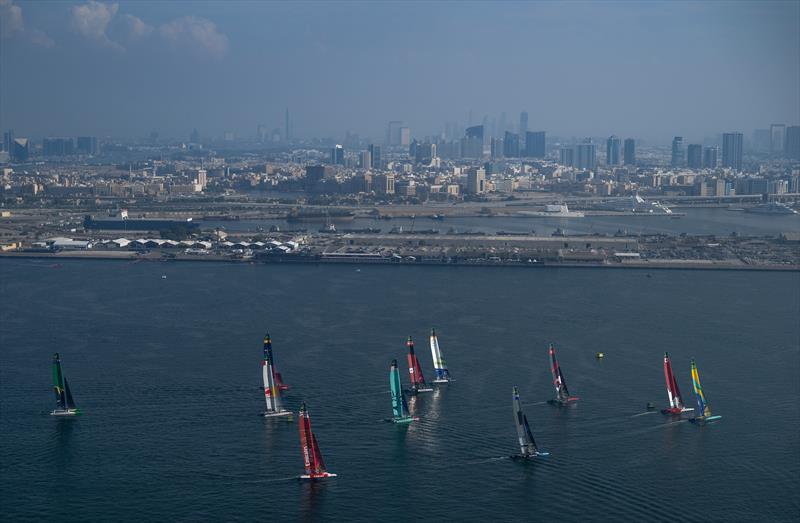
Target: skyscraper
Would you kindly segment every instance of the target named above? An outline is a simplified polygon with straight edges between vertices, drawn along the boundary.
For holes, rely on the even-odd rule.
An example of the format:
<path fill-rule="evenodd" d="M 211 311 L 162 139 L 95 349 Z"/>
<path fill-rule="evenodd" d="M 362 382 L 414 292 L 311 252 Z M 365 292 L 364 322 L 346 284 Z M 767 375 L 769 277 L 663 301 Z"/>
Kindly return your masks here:
<path fill-rule="evenodd" d="M 701 144 L 689 144 L 687 148 L 687 166 L 691 169 L 698 169 L 702 168 L 703 164 L 702 159 L 703 161 L 703 149 Z"/>
<path fill-rule="evenodd" d="M 636 165 L 635 143 L 635 139 L 629 138 L 624 141 L 624 165 Z"/>
<path fill-rule="evenodd" d="M 400 134 L 400 140 L 398 145 L 403 146 L 409 146 L 411 141 L 410 128 L 404 126 L 400 128 L 399 132 Z"/>
<path fill-rule="evenodd" d="M 403 121 L 389 121 L 387 129 L 386 144 L 392 146 L 397 146 L 401 145 L 401 132 L 400 130 L 403 125 Z"/>
<path fill-rule="evenodd" d="M 370 154 L 371 164 L 371 168 L 376 169 L 382 169 L 381 147 L 379 145 L 371 144 L 367 147 Z"/>
<path fill-rule="evenodd" d="M 524 111 L 520 113 L 519 131 L 519 135 L 520 139 L 525 140 L 527 139 L 528 125 L 528 112 Z"/>
<path fill-rule="evenodd" d="M 74 146 L 72 138 L 51 137 L 43 139 L 42 155 L 47 156 L 59 156 L 70 155 L 74 153 Z"/>
<path fill-rule="evenodd" d="M 372 165 L 371 156 L 370 152 L 368 150 L 360 152 L 360 159 L 359 166 L 364 169 L 370 169 Z"/>
<path fill-rule="evenodd" d="M 544 131 L 540 131 L 538 132 L 527 132 L 525 138 L 525 156 L 535 158 L 545 158 L 545 140 L 546 136 Z"/>
<path fill-rule="evenodd" d="M 467 191 L 472 194 L 481 194 L 485 192 L 485 170 L 482 168 L 474 168 L 468 173 L 467 182 Z"/>
<path fill-rule="evenodd" d="M 29 159 L 30 151 L 30 147 L 28 138 L 14 138 L 11 144 L 10 157 L 13 161 L 20 162 L 24 162 Z"/>
<path fill-rule="evenodd" d="M 683 166 L 684 162 L 684 150 L 681 136 L 674 137 L 672 142 L 671 161 L 671 167 L 679 167 Z"/>
<path fill-rule="evenodd" d="M 772 124 L 770 127 L 770 152 L 779 154 L 783 153 L 785 149 L 785 140 L 786 126 L 783 124 Z"/>
<path fill-rule="evenodd" d="M 338 144 L 331 149 L 330 163 L 334 165 L 344 165 L 344 149 L 342 145 Z"/>
<path fill-rule="evenodd" d="M 743 133 L 723 133 L 722 166 L 738 171 L 742 171 L 743 139 Z"/>
<path fill-rule="evenodd" d="M 87 137 L 86 136 L 82 137 L 77 137 L 77 151 L 79 154 L 92 155 L 96 155 L 98 150 L 97 145 L 97 138 L 92 136 Z"/>
<path fill-rule="evenodd" d="M 484 131 L 483 125 L 468 127 L 465 132 L 465 136 L 462 140 L 461 149 L 462 157 L 467 158 L 481 158 L 483 155 Z"/>
<path fill-rule="evenodd" d="M 14 135 L 13 130 L 9 130 L 5 132 L 4 131 L 3 150 L 10 153 L 11 153 L 14 140 Z"/>
<path fill-rule="evenodd" d="M 620 140 L 617 136 L 613 135 L 607 139 L 606 158 L 606 164 L 610 166 L 615 166 L 620 164 Z"/>
<path fill-rule="evenodd" d="M 518 158 L 520 155 L 520 150 L 519 135 L 517 134 L 506 131 L 504 136 L 503 145 L 503 155 L 507 158 Z"/>
<path fill-rule="evenodd" d="M 564 166 L 574 166 L 575 149 L 572 147 L 562 147 L 560 150 L 560 164 Z"/>
<path fill-rule="evenodd" d="M 583 143 L 579 144 L 575 147 L 575 159 L 574 166 L 580 169 L 584 169 L 591 170 L 596 168 L 596 145 L 590 141 L 592 139 L 586 138 Z"/>
<path fill-rule="evenodd" d="M 791 159 L 800 160 L 800 126 L 790 126 L 786 128 L 785 139 L 785 153 L 786 157 Z"/>
<path fill-rule="evenodd" d="M 703 151 L 703 168 L 715 169 L 717 166 L 717 147 L 706 147 Z"/>

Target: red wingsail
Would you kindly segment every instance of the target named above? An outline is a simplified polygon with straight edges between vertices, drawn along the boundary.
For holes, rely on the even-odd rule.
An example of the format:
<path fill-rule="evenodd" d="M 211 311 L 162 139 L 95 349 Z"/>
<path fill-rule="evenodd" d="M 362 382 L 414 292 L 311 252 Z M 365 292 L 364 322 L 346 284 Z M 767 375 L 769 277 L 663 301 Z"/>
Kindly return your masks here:
<path fill-rule="evenodd" d="M 310 420 L 305 403 L 303 403 L 300 410 L 300 419 L 299 428 L 301 447 L 303 455 L 305 471 L 311 478 L 323 477 L 327 476 L 325 464 L 316 439 L 311 429 Z"/>
<path fill-rule="evenodd" d="M 684 407 L 679 389 L 672 368 L 668 352 L 664 354 L 664 372 L 670 406 L 668 410 L 681 411 Z"/>
<path fill-rule="evenodd" d="M 410 335 L 407 341 L 408 351 L 408 364 L 411 384 L 413 389 L 415 390 L 425 385 L 424 377 L 422 374 L 421 367 L 414 351 L 414 344 Z"/>

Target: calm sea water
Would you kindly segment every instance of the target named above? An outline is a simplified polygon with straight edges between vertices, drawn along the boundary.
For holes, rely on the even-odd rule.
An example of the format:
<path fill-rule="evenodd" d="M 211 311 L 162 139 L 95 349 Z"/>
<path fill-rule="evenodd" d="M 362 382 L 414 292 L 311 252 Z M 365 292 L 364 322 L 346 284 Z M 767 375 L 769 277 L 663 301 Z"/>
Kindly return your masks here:
<path fill-rule="evenodd" d="M 54 269 L 46 261 L 0 260 L 0 434 L 0 501 L 4 520 L 316 521 L 326 519 L 357 521 L 796 521 L 800 512 L 800 380 L 800 274 L 681 271 L 562 269 L 335 266 L 291 266 L 184 263 L 66 262 Z M 294 411 L 304 399 L 329 469 L 340 477 L 324 483 L 304 484 L 291 479 L 303 471 L 296 423 L 261 418 L 261 339 L 267 330 L 273 338 L 277 366 L 291 387 L 285 401 Z M 457 381 L 413 400 L 411 408 L 422 420 L 405 428 L 381 421 L 390 414 L 387 376 L 390 359 L 404 360 L 406 335 L 414 335 L 424 372 L 432 374 L 427 338 L 431 325 L 438 330 L 442 350 Z M 670 350 L 682 391 L 691 400 L 689 360 L 695 356 L 711 408 L 724 419 L 703 428 L 645 411 L 646 403 L 666 404 L 662 352 Z M 517 449 L 510 400 L 512 386 L 517 385 L 539 444 L 552 455 L 536 463 L 517 463 L 506 458 Z M 61 421 L 43 414 L 53 407 L 49 356 L 61 351 L 65 370 L 83 417 Z M 553 396 L 546 349 L 554 341 L 571 392 L 581 398 L 575 408 L 560 409 L 544 403 Z"/>
<path fill-rule="evenodd" d="M 381 220 L 358 218 L 352 221 L 335 224 L 340 228 L 376 228 L 387 234 L 392 228 L 402 228 L 407 231 L 413 226 L 413 230 L 434 229 L 444 233 L 452 229 L 455 233 L 478 232 L 493 234 L 500 231 L 522 233 L 534 231 L 540 235 L 549 235 L 560 228 L 565 234 L 611 234 L 622 231 L 632 234 L 654 234 L 729 235 L 734 232 L 741 235 L 754 236 L 775 236 L 785 232 L 800 230 L 800 215 L 762 215 L 750 213 L 729 211 L 721 208 L 682 208 L 675 211 L 686 215 L 671 217 L 667 215 L 589 216 L 582 218 L 499 217 L 494 218 L 474 217 L 448 217 L 441 221 L 420 217 L 413 220 L 409 218 L 397 218 L 390 220 Z M 254 232 L 266 230 L 275 225 L 283 229 L 306 229 L 313 232 L 325 226 L 325 220 L 303 223 L 288 223 L 284 220 L 262 220 L 258 221 L 223 222 L 203 222 L 203 227 L 211 229 L 219 227 L 232 232 Z"/>

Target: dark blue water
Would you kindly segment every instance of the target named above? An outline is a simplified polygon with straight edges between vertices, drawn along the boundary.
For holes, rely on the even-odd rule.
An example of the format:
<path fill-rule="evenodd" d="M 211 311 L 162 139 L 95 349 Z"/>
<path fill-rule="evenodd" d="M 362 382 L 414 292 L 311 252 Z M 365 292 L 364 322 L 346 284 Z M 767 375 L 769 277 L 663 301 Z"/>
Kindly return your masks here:
<path fill-rule="evenodd" d="M 527 233 L 534 231 L 540 235 L 549 235 L 558 229 L 569 235 L 588 234 L 613 234 L 620 230 L 633 235 L 648 234 L 668 234 L 713 235 L 726 236 L 735 233 L 748 236 L 776 236 L 782 233 L 800 230 L 800 215 L 766 215 L 731 211 L 721 208 L 682 208 L 675 211 L 683 216 L 648 215 L 587 216 L 583 218 L 499 217 L 448 217 L 443 220 L 435 220 L 421 216 L 416 218 L 397 218 L 390 220 L 378 220 L 370 218 L 357 218 L 352 221 L 334 224 L 339 228 L 376 228 L 387 234 L 391 229 L 402 227 L 404 231 L 434 229 L 444 233 L 451 230 L 456 233 L 475 232 L 494 234 L 500 231 L 516 233 Z M 274 225 L 286 230 L 305 228 L 313 233 L 325 226 L 325 219 L 316 222 L 288 223 L 284 220 L 269 220 L 230 222 L 203 222 L 202 226 L 209 229 L 222 228 L 230 232 L 250 232 L 267 231 Z"/>
<path fill-rule="evenodd" d="M 0 260 L 0 434 L 0 501 L 4 520 L 209 521 L 231 520 L 470 521 L 797 521 L 800 477 L 800 325 L 800 273 L 656 271 L 650 274 L 640 270 L 408 267 L 291 266 L 188 263 L 64 262 L 60 269 L 38 261 Z M 296 423 L 261 419 L 261 338 L 269 330 L 278 368 L 292 387 L 285 400 L 293 410 L 306 400 L 323 454 L 336 479 L 311 486 L 290 479 L 303 472 Z M 432 374 L 426 334 L 434 325 L 456 382 L 412 401 L 411 409 L 423 420 L 406 428 L 380 421 L 390 415 L 387 376 L 390 359 L 405 357 L 405 336 L 414 334 L 425 373 Z M 646 403 L 666 404 L 661 356 L 670 350 L 683 393 L 690 399 L 689 359 L 696 356 L 707 397 L 722 421 L 702 428 L 646 411 Z M 539 444 L 552 455 L 538 463 L 518 463 L 505 458 L 517 449 L 510 402 L 516 384 Z M 52 408 L 50 355 L 60 350 L 82 418 L 61 420 L 42 414 Z M 574 409 L 559 409 L 543 403 L 553 395 L 545 346 L 554 341 L 571 392 L 581 398 Z"/>

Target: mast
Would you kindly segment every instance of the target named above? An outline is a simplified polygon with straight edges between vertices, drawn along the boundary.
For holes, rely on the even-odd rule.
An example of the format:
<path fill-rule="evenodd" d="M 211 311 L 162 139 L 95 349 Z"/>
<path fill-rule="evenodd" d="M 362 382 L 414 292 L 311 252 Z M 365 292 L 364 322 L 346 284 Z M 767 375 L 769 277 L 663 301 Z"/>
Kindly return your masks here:
<path fill-rule="evenodd" d="M 408 416 L 407 412 L 408 412 L 405 399 L 401 385 L 397 360 L 392 360 L 390 370 L 389 377 L 392 400 L 393 419 L 403 419 Z"/>
<path fill-rule="evenodd" d="M 424 377 L 422 373 L 420 364 L 415 354 L 413 341 L 411 336 L 409 336 L 407 341 L 408 351 L 408 364 L 410 377 L 413 391 L 417 392 L 426 385 Z"/>
<path fill-rule="evenodd" d="M 60 357 L 60 353 L 55 353 L 53 356 L 53 385 L 57 403 L 57 410 L 66 410 L 66 401 L 64 380 Z"/>
<path fill-rule="evenodd" d="M 695 361 L 693 358 L 691 361 L 691 373 L 693 386 L 698 406 L 698 411 L 702 417 L 711 417 L 711 412 L 706 400 L 700 383 L 699 376 Z"/>
<path fill-rule="evenodd" d="M 262 373 L 264 388 L 266 407 L 266 412 L 277 412 L 281 410 L 280 399 L 280 392 L 275 379 L 274 369 L 272 365 L 272 352 L 271 341 L 269 334 L 265 334 L 263 345 L 263 352 Z"/>
<path fill-rule="evenodd" d="M 684 406 L 674 374 L 668 352 L 665 352 L 664 357 L 664 370 L 668 396 L 670 404 L 670 408 L 679 410 L 683 410 Z"/>
<path fill-rule="evenodd" d="M 430 344 L 433 359 L 433 363 L 436 373 L 436 380 L 449 381 L 449 371 L 443 358 L 442 357 L 437 336 L 434 329 L 431 329 Z"/>
<path fill-rule="evenodd" d="M 549 352 L 551 363 L 551 369 L 555 391 L 556 389 L 557 400 L 563 402 L 569 400 L 569 394 L 563 374 L 556 358 L 555 350 L 553 344 L 550 344 L 549 348 Z"/>
<path fill-rule="evenodd" d="M 513 407 L 515 424 L 519 443 L 522 456 L 535 456 L 538 450 L 526 417 L 521 408 L 518 387 L 513 387 L 512 396 L 512 403 Z"/>

